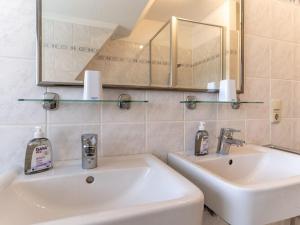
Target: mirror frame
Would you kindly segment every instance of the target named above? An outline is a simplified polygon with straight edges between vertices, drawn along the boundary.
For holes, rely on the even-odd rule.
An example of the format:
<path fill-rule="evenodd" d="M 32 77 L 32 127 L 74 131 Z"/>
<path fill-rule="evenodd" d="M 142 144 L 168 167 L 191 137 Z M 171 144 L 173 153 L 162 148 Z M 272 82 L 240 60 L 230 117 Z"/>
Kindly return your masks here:
<path fill-rule="evenodd" d="M 42 0 L 36 0 L 36 83 L 38 86 L 47 87 L 61 86 L 62 87 L 83 87 L 83 83 L 81 84 L 69 82 L 55 82 L 43 81 L 42 76 L 42 48 L 43 50 L 42 43 Z M 156 90 L 175 91 L 192 92 L 215 93 L 219 93 L 219 90 L 198 89 L 194 88 L 167 87 L 163 87 L 132 85 L 106 84 L 103 84 L 103 88 L 118 89 L 146 90 Z M 241 12 L 240 18 L 241 24 L 241 56 L 240 65 L 241 69 L 240 78 L 241 82 L 240 86 L 240 90 L 237 90 L 237 93 L 240 94 L 244 93 L 244 81 L 245 77 L 244 66 L 244 0 L 240 0 L 241 2 L 241 8 L 240 12 Z"/>

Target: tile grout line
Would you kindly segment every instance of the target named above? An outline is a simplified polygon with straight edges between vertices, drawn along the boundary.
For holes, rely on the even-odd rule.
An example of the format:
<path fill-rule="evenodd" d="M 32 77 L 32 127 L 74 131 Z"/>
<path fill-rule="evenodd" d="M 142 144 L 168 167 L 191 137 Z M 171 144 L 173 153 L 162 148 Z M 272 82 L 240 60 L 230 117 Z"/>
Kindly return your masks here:
<path fill-rule="evenodd" d="M 269 74 L 268 74 L 270 78 L 269 79 L 269 103 L 270 101 L 268 116 L 268 120 L 269 122 L 268 121 L 269 126 L 268 124 L 269 130 L 269 135 L 268 139 L 269 138 L 268 142 L 271 144 L 272 144 L 272 125 L 270 117 L 272 105 L 272 53 L 273 53 L 272 49 L 272 45 L 270 43 L 269 48 L 269 52 L 270 52 L 269 56 L 269 60 L 268 58 L 269 62 Z"/>
<path fill-rule="evenodd" d="M 103 130 L 104 132 L 103 125 L 103 121 L 102 123 L 103 117 L 103 107 L 104 106 L 100 105 L 100 126 L 99 124 L 100 130 L 100 147 L 101 157 L 105 156 L 104 155 L 103 135 Z"/>
<path fill-rule="evenodd" d="M 186 109 L 185 104 L 182 104 L 183 110 L 183 151 L 186 152 L 187 152 L 186 145 Z M 183 94 L 183 100 L 185 100 L 185 97 L 187 93 L 185 91 Z"/>
<path fill-rule="evenodd" d="M 151 102 L 149 100 L 149 92 L 147 89 L 144 93 L 146 100 L 150 102 L 145 105 L 145 142 L 144 144 L 145 152 L 149 153 L 147 152 L 149 152 L 148 145 L 149 147 L 148 142 L 149 123 L 148 116 L 149 104 L 151 104 Z"/>

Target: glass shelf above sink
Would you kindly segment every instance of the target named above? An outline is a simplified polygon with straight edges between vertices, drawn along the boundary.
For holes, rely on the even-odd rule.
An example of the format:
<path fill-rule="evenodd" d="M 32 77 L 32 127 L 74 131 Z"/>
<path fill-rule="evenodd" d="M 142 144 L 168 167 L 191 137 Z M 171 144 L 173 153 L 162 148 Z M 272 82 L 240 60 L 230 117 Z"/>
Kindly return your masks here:
<path fill-rule="evenodd" d="M 265 102 L 259 101 L 240 101 L 242 100 L 234 101 L 227 101 L 209 100 L 197 100 L 195 96 L 187 96 L 187 98 L 185 101 L 181 101 L 179 102 L 185 104 L 188 109 L 192 109 L 190 110 L 196 109 L 198 103 L 199 104 L 231 104 L 232 109 L 239 109 L 241 104 L 262 104 Z"/>
<path fill-rule="evenodd" d="M 233 104 L 237 103 L 244 104 L 262 104 L 265 102 L 257 101 L 206 101 L 198 100 L 190 101 L 187 100 L 179 102 L 181 103 L 185 103 L 206 104 L 204 103 L 209 104 Z"/>
<path fill-rule="evenodd" d="M 150 101 L 144 100 L 92 100 L 74 99 L 59 99 L 58 102 L 69 103 L 118 103 L 122 102 L 137 103 L 147 103 Z M 17 100 L 20 102 L 51 102 L 54 100 L 52 99 L 25 99 L 21 98 Z"/>
<path fill-rule="evenodd" d="M 123 94 L 119 95 L 118 99 L 114 99 L 94 100 L 72 99 L 60 99 L 58 94 L 50 92 L 45 92 L 43 98 L 19 98 L 18 101 L 21 102 L 31 102 L 42 103 L 43 108 L 47 110 L 56 110 L 59 106 L 60 103 L 71 103 L 75 104 L 80 103 L 86 104 L 84 103 L 95 104 L 110 103 L 114 103 L 121 109 L 130 109 L 132 103 L 148 103 L 148 101 L 146 100 L 132 100 L 130 95 L 126 94 Z"/>

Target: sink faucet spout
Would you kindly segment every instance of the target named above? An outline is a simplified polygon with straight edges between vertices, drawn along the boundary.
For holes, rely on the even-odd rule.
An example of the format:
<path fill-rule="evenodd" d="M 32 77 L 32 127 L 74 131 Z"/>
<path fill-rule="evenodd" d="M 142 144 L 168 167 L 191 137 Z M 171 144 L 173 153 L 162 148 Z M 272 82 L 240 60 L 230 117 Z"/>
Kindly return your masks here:
<path fill-rule="evenodd" d="M 234 139 L 233 136 L 234 132 L 239 132 L 241 131 L 230 128 L 222 128 L 220 132 L 219 140 L 218 142 L 217 153 L 220 154 L 225 155 L 229 154 L 230 149 L 231 145 L 234 145 L 240 147 L 244 145 L 245 141 L 237 139 Z"/>
<path fill-rule="evenodd" d="M 81 136 L 82 148 L 82 168 L 85 169 L 92 169 L 97 167 L 97 143 L 98 135 L 96 134 L 84 134 Z"/>

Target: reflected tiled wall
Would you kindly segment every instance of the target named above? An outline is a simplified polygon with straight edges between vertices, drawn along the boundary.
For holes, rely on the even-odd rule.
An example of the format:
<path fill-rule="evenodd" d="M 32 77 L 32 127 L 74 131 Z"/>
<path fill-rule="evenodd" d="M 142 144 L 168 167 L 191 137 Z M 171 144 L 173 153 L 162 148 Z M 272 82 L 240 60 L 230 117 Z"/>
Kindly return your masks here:
<path fill-rule="evenodd" d="M 77 77 L 85 67 L 86 65 L 94 56 L 113 32 L 113 29 L 103 28 L 105 27 L 83 25 L 76 22 L 66 22 L 58 20 L 42 18 L 43 38 L 42 58 L 44 67 L 43 68 L 43 77 L 45 81 L 68 82 L 76 82 Z"/>
<path fill-rule="evenodd" d="M 110 39 L 105 43 L 96 56 L 88 64 L 87 69 L 94 70 L 100 70 L 103 74 L 103 82 L 107 84 L 138 85 L 146 86 L 150 84 L 154 86 L 164 87 L 169 86 L 170 78 L 170 47 L 163 43 L 156 41 L 152 41 L 151 57 L 151 80 L 150 77 L 150 68 L 149 45 L 143 45 L 124 39 Z M 206 89 L 208 82 L 218 82 L 221 78 L 221 55 L 220 36 L 209 39 L 204 43 L 198 46 L 193 49 L 178 47 L 177 87 L 186 88 L 193 88 Z M 81 74 L 79 79 L 83 80 L 83 74 Z"/>
<path fill-rule="evenodd" d="M 149 46 L 143 46 L 137 43 L 121 40 L 113 40 L 109 39 L 103 46 L 100 50 L 96 57 L 91 61 L 87 67 L 87 69 L 95 70 L 99 70 L 104 74 L 103 78 L 103 82 L 108 84 L 112 84 L 143 85 L 149 85 Z"/>
<path fill-rule="evenodd" d="M 40 97 L 46 90 L 58 92 L 62 98 L 80 98 L 82 89 L 72 88 L 52 88 L 36 87 L 35 82 L 35 0 L 2 1 L 0 27 L 1 31 L 0 42 L 1 87 L 0 92 L 0 138 L 1 146 L 0 163 L 1 167 L 8 165 L 12 162 L 23 162 L 26 144 L 32 136 L 34 126 L 40 124 L 47 128 L 47 134 L 53 144 L 55 159 L 59 160 L 74 159 L 80 158 L 80 134 L 87 132 L 95 132 L 99 134 L 100 149 L 100 155 L 111 155 L 152 152 L 164 158 L 167 152 L 180 150 L 193 151 L 194 137 L 199 120 L 207 121 L 212 152 L 216 144 L 218 130 L 222 127 L 231 127 L 241 129 L 240 138 L 244 138 L 249 143 L 266 144 L 271 141 L 275 144 L 300 150 L 300 102 L 298 98 L 300 94 L 300 71 L 299 67 L 300 57 L 300 22 L 300 7 L 277 0 L 245 0 L 246 21 L 245 50 L 245 94 L 240 97 L 244 99 L 265 101 L 264 105 L 244 105 L 238 110 L 232 110 L 230 106 L 224 105 L 199 105 L 196 110 L 190 111 L 178 102 L 193 93 L 148 91 L 105 90 L 105 98 L 116 98 L 120 93 L 127 92 L 135 99 L 148 99 L 150 104 L 133 104 L 130 111 L 121 111 L 114 105 L 107 104 L 102 106 L 97 105 L 61 104 L 59 111 L 45 112 L 37 103 L 19 103 L 15 100 L 20 97 Z M 271 98 L 281 98 L 283 102 L 283 119 L 281 123 L 271 126 L 269 122 L 269 107 Z M 218 95 L 195 93 L 199 99 L 216 99 Z"/>
<path fill-rule="evenodd" d="M 206 89 L 209 82 L 215 82 L 217 85 L 222 77 L 221 59 L 221 55 L 220 36 L 209 40 L 203 44 L 199 46 L 193 50 L 193 80 L 194 86 L 199 88 Z"/>

